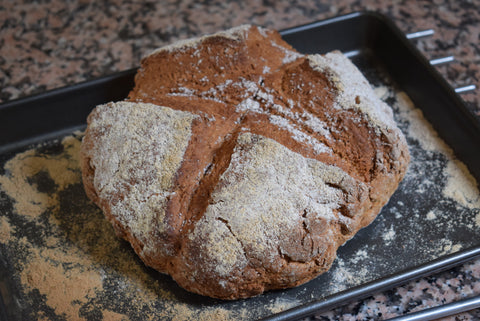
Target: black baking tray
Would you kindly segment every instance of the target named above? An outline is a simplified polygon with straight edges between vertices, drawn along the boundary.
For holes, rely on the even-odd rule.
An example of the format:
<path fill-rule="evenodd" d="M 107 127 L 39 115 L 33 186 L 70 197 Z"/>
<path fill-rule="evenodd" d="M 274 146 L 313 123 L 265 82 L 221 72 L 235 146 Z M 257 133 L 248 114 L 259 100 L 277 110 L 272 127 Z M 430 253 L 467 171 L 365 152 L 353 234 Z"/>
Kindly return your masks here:
<path fill-rule="evenodd" d="M 434 231 L 428 226 L 420 226 L 418 231 L 408 231 L 400 220 L 395 220 L 392 208 L 396 206 L 409 221 L 408 208 L 425 208 L 425 204 L 413 204 L 418 200 L 411 196 L 409 182 L 403 182 L 377 220 L 358 234 L 338 251 L 339 260 L 353 256 L 365 244 L 371 243 L 375 251 L 363 258 L 362 264 L 367 264 L 372 274 L 363 282 L 346 284 L 344 289 L 334 290 L 330 287 L 334 273 L 340 269 L 336 262 L 331 271 L 302 286 L 282 291 L 273 291 L 252 299 L 229 302 L 214 300 L 186 293 L 178 287 L 167 277 L 150 272 L 176 296 L 183 302 L 201 310 L 205 307 L 219 306 L 232 310 L 243 308 L 249 311 L 248 318 L 271 320 L 293 320 L 335 307 L 426 275 L 440 271 L 480 256 L 479 230 L 453 232 L 444 230 Z M 471 174 L 480 182 L 480 125 L 468 110 L 459 96 L 397 27 L 386 16 L 373 12 L 358 12 L 281 31 L 283 38 L 302 53 L 324 53 L 339 49 L 353 61 L 372 83 L 386 83 L 397 90 L 406 92 L 417 108 L 421 109 L 440 136 L 453 150 L 456 156 L 466 164 Z M 134 83 L 136 68 L 94 80 L 6 103 L 0 106 L 0 160 L 1 164 L 18 152 L 36 144 L 53 140 L 85 127 L 86 117 L 96 105 L 125 98 Z M 461 250 L 432 256 L 415 252 L 420 242 L 434 242 L 448 232 L 455 243 L 460 245 Z M 384 248 L 377 244 L 383 230 L 388 228 L 391 221 L 400 226 L 398 231 L 411 236 L 400 238 L 403 244 L 391 244 Z M 14 272 L 8 265 L 8 259 L 0 260 L 0 285 L 4 285 L 3 295 L 18 295 L 15 283 L 8 277 Z M 0 320 L 29 318 L 27 314 L 5 297 L 4 302 L 10 302 L 0 312 Z M 292 299 L 295 303 L 289 310 L 272 314 L 261 307 L 278 300 L 285 301 Z M 435 173 L 430 172 L 425 174 L 435 179 Z M 413 235 L 425 230 L 425 236 Z M 453 214 L 459 208 L 452 208 Z M 374 262 L 388 262 L 378 265 Z"/>

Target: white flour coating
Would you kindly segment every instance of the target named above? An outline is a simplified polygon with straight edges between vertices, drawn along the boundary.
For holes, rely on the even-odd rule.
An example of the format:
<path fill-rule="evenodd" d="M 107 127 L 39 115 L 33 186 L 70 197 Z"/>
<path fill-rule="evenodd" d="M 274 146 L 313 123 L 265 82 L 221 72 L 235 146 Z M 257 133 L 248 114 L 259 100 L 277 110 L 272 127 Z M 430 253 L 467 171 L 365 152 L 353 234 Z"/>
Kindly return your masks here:
<path fill-rule="evenodd" d="M 317 154 L 326 153 L 332 154 L 332 150 L 324 144 L 315 139 L 312 139 L 310 134 L 298 128 L 297 123 L 323 136 L 327 139 L 331 139 L 330 132 L 318 118 L 306 112 L 300 114 L 292 112 L 291 108 L 299 103 L 291 100 L 281 103 L 277 102 L 274 94 L 263 85 L 261 76 L 257 83 L 244 78 L 236 79 L 228 79 L 223 84 L 219 84 L 205 91 L 201 91 L 183 87 L 173 88 L 168 95 L 190 97 L 198 97 L 224 103 L 229 104 L 229 95 L 225 93 L 233 87 L 238 92 L 242 93 L 243 100 L 236 103 L 236 111 L 240 113 L 250 112 L 270 115 L 272 109 L 278 114 L 269 118 L 273 123 L 281 128 L 291 132 L 291 137 L 301 143 L 310 145 Z M 371 120 L 377 134 L 379 134 L 386 129 L 395 132 L 395 125 L 390 108 L 376 97 L 372 89 L 364 77 L 350 61 L 339 52 L 330 53 L 324 56 L 316 55 L 306 56 L 280 45 L 274 41 L 270 41 L 271 45 L 283 53 L 282 63 L 287 64 L 304 57 L 308 59 L 312 68 L 326 73 L 335 84 L 338 92 L 334 105 L 338 108 L 359 110 L 363 116 L 367 117 Z M 183 48 L 195 48 L 207 39 L 214 36 L 219 36 L 239 40 L 245 40 L 248 36 L 249 25 L 245 25 L 224 32 L 188 40 L 158 49 L 153 54 L 163 50 L 172 51 L 177 51 Z M 260 34 L 266 34 L 266 30 L 259 28 Z M 264 69 L 263 73 L 271 72 L 270 68 Z M 193 54 L 201 54 L 198 49 Z M 191 68 L 199 68 L 197 64 Z M 284 103 L 291 107 L 283 106 Z"/>
<path fill-rule="evenodd" d="M 327 153 L 331 154 L 332 152 L 331 148 L 330 148 L 321 142 L 306 133 L 302 131 L 297 128 L 294 123 L 283 117 L 275 115 L 271 115 L 269 118 L 270 122 L 275 125 L 290 132 L 292 136 L 291 137 L 297 141 L 300 142 L 309 144 L 314 150 L 316 154 Z"/>
<path fill-rule="evenodd" d="M 351 265 L 351 262 L 346 261 L 341 258 L 336 258 L 336 267 L 329 273 L 331 274 L 330 291 L 334 292 L 338 292 L 343 291 L 353 286 L 365 283 L 365 282 L 369 281 L 369 277 L 370 273 L 366 265 Z M 358 257 L 354 257 L 353 260 L 358 262 Z"/>
<path fill-rule="evenodd" d="M 350 108 L 360 110 L 375 126 L 376 130 L 391 129 L 396 128 L 396 124 L 393 119 L 393 114 L 391 108 L 386 104 L 379 100 L 371 86 L 365 78 L 362 73 L 358 71 L 351 61 L 346 57 L 338 52 L 331 52 L 324 55 L 308 55 L 307 57 L 312 68 L 327 74 L 334 83 L 338 91 L 338 95 L 335 99 L 336 104 L 334 106 L 337 108 L 348 109 Z"/>
<path fill-rule="evenodd" d="M 429 211 L 426 216 L 426 219 L 429 220 L 435 220 L 437 217 L 434 211 Z"/>
<path fill-rule="evenodd" d="M 163 230 L 162 209 L 167 196 L 171 193 L 174 176 L 180 165 L 191 135 L 191 123 L 196 116 L 186 112 L 178 111 L 165 107 L 150 104 L 126 102 L 119 102 L 98 106 L 95 110 L 88 130 L 102 134 L 95 141 L 88 155 L 91 159 L 89 164 L 95 169 L 94 185 L 100 199 L 115 199 L 116 195 L 125 194 L 124 198 L 112 202 L 111 211 L 113 215 L 132 230 L 133 234 L 146 242 L 149 230 L 155 227 L 162 231 Z M 158 222 L 155 226 L 154 221 Z"/>
<path fill-rule="evenodd" d="M 476 209 L 480 212 L 480 193 L 477 186 L 475 178 L 470 174 L 466 166 L 458 160 L 452 160 L 447 165 L 444 171 L 447 177 L 447 182 L 443 192 L 444 196 L 455 200 L 462 205 L 471 209 Z"/>
<path fill-rule="evenodd" d="M 357 250 L 355 254 L 351 259 L 351 261 L 353 264 L 357 264 L 361 262 L 363 260 L 368 259 L 369 255 L 367 250 L 364 248 L 360 248 L 362 249 Z"/>
<path fill-rule="evenodd" d="M 314 132 L 320 134 L 328 139 L 332 138 L 325 123 L 315 116 L 305 110 L 302 114 L 293 112 L 289 109 L 279 104 L 275 103 L 275 96 L 269 93 L 270 89 L 247 79 L 241 78 L 236 81 L 229 79 L 222 83 L 203 92 L 184 87 L 180 87 L 173 89 L 169 96 L 199 97 L 227 104 L 229 95 L 226 93 L 229 88 L 234 87 L 238 92 L 242 93 L 243 100 L 235 106 L 238 113 L 243 114 L 248 112 L 269 115 L 270 122 L 282 129 L 289 131 L 293 140 L 310 145 L 317 154 L 325 153 L 332 154 L 331 148 L 327 146 L 307 133 L 299 129 L 295 123 L 297 122 L 309 128 Z M 270 109 L 273 109 L 281 115 L 272 115 Z M 293 100 L 289 104 L 294 105 Z"/>
<path fill-rule="evenodd" d="M 277 44 L 276 42 L 272 41 L 271 40 L 271 45 L 279 49 L 284 53 L 284 57 L 282 61 L 283 64 L 287 64 L 292 62 L 299 58 L 304 56 L 304 55 L 299 53 L 299 52 L 286 49 L 286 48 Z"/>
<path fill-rule="evenodd" d="M 331 139 L 330 130 L 325 122 L 324 122 L 317 117 L 306 111 L 305 111 L 300 115 L 296 114 L 296 119 L 304 119 L 303 123 L 309 127 L 315 132 L 320 134 L 328 139 Z"/>
<path fill-rule="evenodd" d="M 390 244 L 391 242 L 395 240 L 396 233 L 393 225 L 381 235 L 384 241 L 386 244 Z"/>
<path fill-rule="evenodd" d="M 279 313 L 281 312 L 297 306 L 301 304 L 300 300 L 292 298 L 284 298 L 278 297 L 265 306 L 265 308 L 271 312 L 273 314 Z"/>
<path fill-rule="evenodd" d="M 188 77 L 169 88 L 167 95 L 205 99 L 223 103 L 231 125 L 236 123 L 235 136 L 244 124 L 256 132 L 267 118 L 264 135 L 279 133 L 281 139 L 288 135 L 288 148 L 272 139 L 248 133 L 240 133 L 226 171 L 212 187 L 215 191 L 208 195 L 205 213 L 202 203 L 201 212 L 184 231 L 190 234 L 180 249 L 188 268 L 195 265 L 195 276 L 198 270 L 211 279 L 212 274 L 220 286 L 233 286 L 236 273 L 252 271 L 281 280 L 281 286 L 298 283 L 303 269 L 312 275 L 329 267 L 337 247 L 372 218 L 368 216 L 376 207 L 367 207 L 370 191 L 368 186 L 354 179 L 340 169 L 344 161 L 339 161 L 336 166 L 329 166 L 312 158 L 307 158 L 288 149 L 297 149 L 290 139 L 302 143 L 300 151 L 309 154 L 333 154 L 329 144 L 337 147 L 336 142 L 324 142 L 328 139 L 349 140 L 342 135 L 337 136 L 334 130 L 343 133 L 352 121 L 360 126 L 367 123 L 369 133 L 387 135 L 386 144 L 393 144 L 390 158 L 398 160 L 400 167 L 378 171 L 381 177 L 387 172 L 396 180 L 403 172 L 403 162 L 407 157 L 393 154 L 405 148 L 404 142 L 392 118 L 392 111 L 375 96 L 366 80 L 355 66 L 339 52 L 322 57 L 311 56 L 311 65 L 305 64 L 304 56 L 274 42 L 273 47 L 283 50 L 283 64 L 295 62 L 295 65 L 280 65 L 269 75 L 241 71 L 222 74 L 220 84 L 215 82 L 198 86 L 198 81 L 190 81 Z M 194 48 L 189 50 L 186 70 L 196 72 L 196 55 L 204 54 L 210 48 L 198 45 L 205 38 L 162 49 L 185 55 L 181 48 Z M 307 76 L 318 73 L 322 87 L 319 94 L 313 95 L 315 84 L 291 81 L 284 84 L 290 66 L 309 69 Z M 345 127 L 336 122 L 339 109 L 354 110 Z M 140 225 L 146 229 L 142 236 L 151 234 L 152 222 L 148 207 L 146 218 L 140 217 Z M 147 200 L 161 207 L 171 191 L 167 189 L 166 194 L 156 193 Z M 148 206 L 147 201 L 134 193 L 132 198 Z M 272 289 L 277 280 L 266 281 L 258 279 Z M 381 154 L 373 171 L 383 167 Z M 178 278 L 172 264 L 172 277 L 181 283 L 185 279 Z M 222 68 L 221 59 L 217 59 L 217 70 Z M 326 71 L 320 60 L 331 65 Z M 187 282 L 198 281 L 193 275 Z M 120 222 L 127 227 L 134 222 Z M 292 86 L 291 91 L 286 91 L 284 86 Z M 336 110 L 331 109 L 333 98 Z M 344 163 L 349 162 L 348 152 Z M 128 190 L 127 199 L 133 194 Z M 316 116 L 323 111 L 328 114 Z M 363 220 L 357 217 L 365 214 Z M 146 240 L 133 233 L 142 241 Z M 343 151 L 337 151 L 339 157 Z"/>
<path fill-rule="evenodd" d="M 320 141 L 312 138 L 310 132 L 312 131 L 321 135 L 327 139 L 331 139 L 330 131 L 322 121 L 306 111 L 301 114 L 293 112 L 292 108 L 300 103 L 290 100 L 280 103 L 272 90 L 264 85 L 262 76 L 256 82 L 242 77 L 238 79 L 228 79 L 223 83 L 203 91 L 184 87 L 174 88 L 166 95 L 202 98 L 224 103 L 228 105 L 232 103 L 229 93 L 233 87 L 243 100 L 235 102 L 236 111 L 241 114 L 254 113 L 269 115 L 271 123 L 291 133 L 291 137 L 300 143 L 310 145 L 317 154 L 327 153 L 332 155 L 332 150 Z M 376 96 L 369 83 L 348 58 L 337 52 L 329 53 L 324 56 L 318 55 L 304 55 L 289 49 L 271 40 L 269 44 L 283 53 L 282 63 L 287 64 L 304 57 L 308 59 L 312 68 L 326 74 L 334 83 L 337 90 L 337 95 L 334 102 L 334 107 L 341 109 L 354 109 L 360 111 L 361 116 L 354 121 L 361 121 L 361 117 L 365 117 L 369 119 L 377 135 L 388 132 L 396 133 L 396 128 L 391 109 Z M 248 39 L 249 24 L 232 29 L 228 31 L 189 40 L 158 49 L 154 53 L 162 50 L 173 51 L 183 48 L 195 48 L 207 39 L 213 36 L 219 36 L 232 39 L 243 40 Z M 268 31 L 259 28 L 260 34 L 264 34 Z M 264 69 L 263 73 L 271 72 L 270 68 Z M 201 54 L 198 48 L 193 54 Z M 192 68 L 198 68 L 198 64 L 193 64 Z M 403 138 L 390 137 L 394 140 Z M 302 90 L 301 83 L 298 90 Z"/>
<path fill-rule="evenodd" d="M 190 48 L 194 48 L 200 43 L 209 38 L 214 37 L 223 37 L 228 39 L 237 40 L 242 40 L 247 38 L 249 29 L 250 29 L 252 25 L 246 24 L 244 25 L 238 26 L 230 29 L 209 35 L 182 40 L 180 40 L 169 45 L 164 46 L 155 50 L 146 56 L 146 57 L 157 54 L 162 51 L 176 51 Z M 264 28 L 258 27 L 259 30 L 264 33 L 266 32 Z"/>
<path fill-rule="evenodd" d="M 212 201 L 201 220 L 196 225 L 193 235 L 188 236 L 191 240 L 208 239 L 207 252 L 214 269 L 223 276 L 228 276 L 231 271 L 248 264 L 242 248 L 252 249 L 248 255 L 263 262 L 272 262 L 278 255 L 278 248 L 285 232 L 291 227 L 301 225 L 302 214 L 313 215 L 326 223 L 338 217 L 333 210 L 340 208 L 341 190 L 331 186 L 339 186 L 348 191 L 356 188 L 355 184 L 359 184 L 337 167 L 326 165 L 316 160 L 303 157 L 271 139 L 248 133 L 244 133 L 239 136 L 229 167 L 222 175 L 219 183 L 212 195 Z M 214 245 L 223 239 L 222 247 Z M 329 228 L 329 234 L 334 232 Z"/>
<path fill-rule="evenodd" d="M 263 111 L 260 106 L 260 103 L 257 101 L 249 97 L 241 102 L 242 103 L 238 104 L 236 110 L 239 112 L 243 112 L 250 111 L 258 113 L 264 112 Z"/>
<path fill-rule="evenodd" d="M 451 240 L 447 239 L 443 239 L 437 246 L 440 248 L 440 252 L 437 254 L 440 256 L 442 256 L 450 254 L 458 251 L 462 249 L 462 245 L 460 244 L 454 244 Z"/>

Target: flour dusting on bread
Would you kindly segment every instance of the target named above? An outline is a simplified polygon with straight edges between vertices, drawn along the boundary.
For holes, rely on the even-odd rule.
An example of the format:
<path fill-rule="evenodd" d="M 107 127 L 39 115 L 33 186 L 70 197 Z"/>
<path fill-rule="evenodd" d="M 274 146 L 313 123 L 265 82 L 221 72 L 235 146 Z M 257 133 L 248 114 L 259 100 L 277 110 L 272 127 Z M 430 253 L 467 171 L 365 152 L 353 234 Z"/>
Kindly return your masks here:
<path fill-rule="evenodd" d="M 125 102 L 119 102 L 98 106 L 89 118 L 89 134 L 95 136 L 94 140 L 84 144 L 84 160 L 88 162 L 88 166 L 95 168 L 95 173 L 92 184 L 96 194 L 94 198 L 108 203 L 117 220 L 129 228 L 136 237 L 145 238 L 144 242 L 148 244 L 148 233 L 153 228 L 164 230 L 163 211 L 166 200 L 171 193 L 175 173 L 183 160 L 183 156 L 191 134 L 191 123 L 195 117 L 189 113 L 173 110 L 169 108 L 148 104 Z M 123 198 L 118 198 L 117 194 L 122 194 Z"/>
<path fill-rule="evenodd" d="M 89 196 L 104 212 L 119 235 L 131 243 L 135 251 L 146 264 L 173 277 L 177 283 L 189 291 L 222 299 L 236 299 L 257 295 L 267 290 L 291 287 L 301 284 L 328 270 L 334 261 L 337 248 L 374 219 L 404 176 L 409 160 L 408 148 L 388 106 L 378 99 L 366 80 L 351 62 L 338 51 L 323 55 L 303 55 L 284 42 L 276 31 L 248 25 L 211 35 L 183 41 L 159 49 L 144 58 L 135 79 L 135 85 L 126 101 L 99 106 L 91 114 L 82 147 L 82 169 L 85 188 Z"/>

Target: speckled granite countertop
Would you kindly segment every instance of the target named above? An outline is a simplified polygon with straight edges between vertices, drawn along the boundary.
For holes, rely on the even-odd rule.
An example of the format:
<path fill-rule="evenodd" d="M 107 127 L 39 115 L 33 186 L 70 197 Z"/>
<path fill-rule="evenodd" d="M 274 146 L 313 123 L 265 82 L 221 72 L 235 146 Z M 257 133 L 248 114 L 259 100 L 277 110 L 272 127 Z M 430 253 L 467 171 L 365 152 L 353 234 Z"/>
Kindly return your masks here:
<path fill-rule="evenodd" d="M 374 10 L 386 14 L 406 33 L 431 28 L 437 31 L 434 36 L 415 43 L 429 59 L 452 55 L 456 58 L 455 62 L 437 67 L 453 86 L 473 84 L 480 88 L 480 3 L 476 0 L 448 1 L 444 0 L 428 1 L 387 1 L 377 0 L 359 1 L 353 0 L 329 1 L 322 0 L 300 1 L 250 1 L 242 2 L 209 0 L 198 3 L 189 0 L 181 1 L 144 2 L 123 0 L 107 1 L 78 0 L 74 1 L 46 0 L 40 1 L 0 1 L 0 103 L 59 87 L 73 84 L 137 66 L 141 57 L 155 48 L 179 39 L 216 31 L 244 23 L 250 23 L 281 29 L 359 10 Z M 442 273 L 381 293 L 376 294 L 369 298 L 312 318 L 316 320 L 379 320 L 480 294 L 480 259 Z M 480 90 L 462 95 L 470 110 L 480 118 Z M 480 320 L 479 310 L 443 319 L 445 320 Z"/>

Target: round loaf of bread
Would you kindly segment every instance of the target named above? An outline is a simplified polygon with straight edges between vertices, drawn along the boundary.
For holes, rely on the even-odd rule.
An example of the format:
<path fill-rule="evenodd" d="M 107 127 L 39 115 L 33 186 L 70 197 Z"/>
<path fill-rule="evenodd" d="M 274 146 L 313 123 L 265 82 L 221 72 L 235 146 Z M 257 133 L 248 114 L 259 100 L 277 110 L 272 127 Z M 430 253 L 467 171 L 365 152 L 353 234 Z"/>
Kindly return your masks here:
<path fill-rule="evenodd" d="M 180 42 L 157 50 L 143 59 L 135 80 L 135 86 L 125 101 L 97 106 L 90 115 L 82 146 L 82 171 L 86 193 L 103 211 L 119 236 L 129 241 L 140 258 L 149 266 L 172 277 L 180 286 L 195 293 L 222 299 L 237 299 L 257 295 L 267 290 L 297 286 L 328 270 L 335 258 L 337 248 L 375 218 L 397 187 L 407 168 L 409 156 L 405 139 L 393 120 L 391 108 L 377 98 L 365 78 L 348 59 L 338 52 L 321 55 L 301 55 L 283 41 L 277 32 L 253 26 L 242 26 L 221 33 Z"/>

